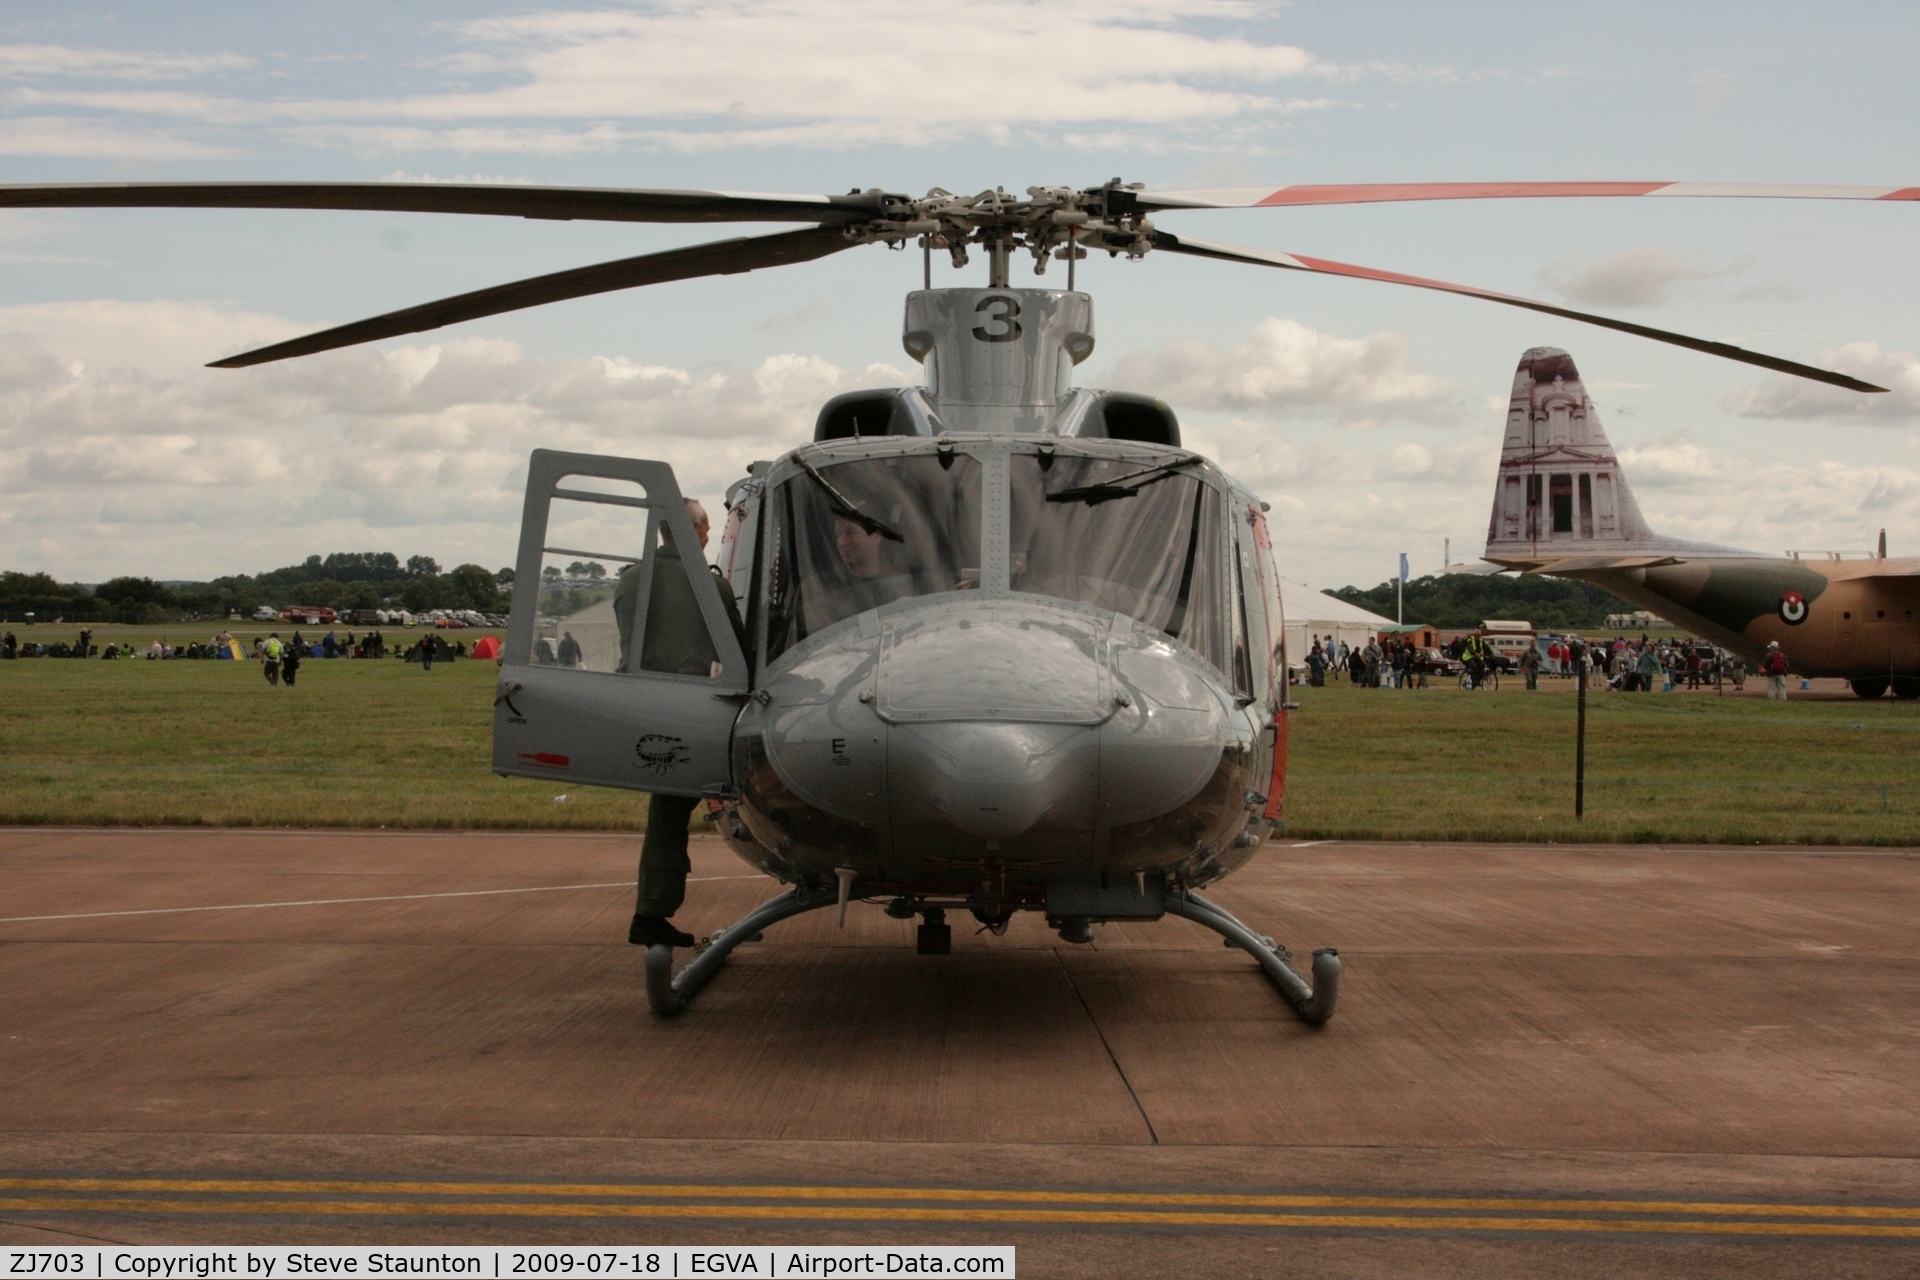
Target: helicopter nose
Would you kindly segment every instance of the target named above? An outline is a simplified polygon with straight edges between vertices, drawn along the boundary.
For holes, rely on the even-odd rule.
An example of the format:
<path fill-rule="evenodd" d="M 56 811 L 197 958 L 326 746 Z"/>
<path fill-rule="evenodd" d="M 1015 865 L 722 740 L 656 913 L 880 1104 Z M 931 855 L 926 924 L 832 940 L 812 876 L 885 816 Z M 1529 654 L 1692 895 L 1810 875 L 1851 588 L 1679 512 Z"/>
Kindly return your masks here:
<path fill-rule="evenodd" d="M 894 727 L 891 736 L 894 795 L 922 813 L 929 808 L 955 830 L 983 840 L 1005 840 L 1023 834 L 1045 820 L 1054 825 L 1083 825 L 1091 815 L 1099 777 L 1096 731 L 1077 726 L 1012 723 L 945 723 Z"/>
<path fill-rule="evenodd" d="M 875 711 L 890 725 L 890 788 L 896 820 L 924 821 L 929 808 L 959 832 L 990 841 L 1018 836 L 1044 821 L 1052 827 L 1090 822 L 1099 784 L 1098 726 L 1114 714 L 1110 672 L 1103 658 L 1106 620 L 1041 604 L 959 601 L 901 616 L 885 630 L 877 674 Z"/>
<path fill-rule="evenodd" d="M 741 775 L 756 793 L 778 782 L 757 804 L 797 812 L 807 808 L 866 830 L 883 829 L 922 852 L 953 836 L 975 841 L 1087 839 L 1097 829 L 1151 821 L 1188 803 L 1214 777 L 1229 726 L 1218 695 L 1197 663 L 1175 651 L 1165 636 L 1102 610 L 1032 598 L 984 599 L 954 595 L 866 616 L 859 626 L 839 630 L 768 682 L 765 719 L 754 705 L 743 714 Z M 771 773 L 755 775 L 751 745 L 764 751 Z"/>

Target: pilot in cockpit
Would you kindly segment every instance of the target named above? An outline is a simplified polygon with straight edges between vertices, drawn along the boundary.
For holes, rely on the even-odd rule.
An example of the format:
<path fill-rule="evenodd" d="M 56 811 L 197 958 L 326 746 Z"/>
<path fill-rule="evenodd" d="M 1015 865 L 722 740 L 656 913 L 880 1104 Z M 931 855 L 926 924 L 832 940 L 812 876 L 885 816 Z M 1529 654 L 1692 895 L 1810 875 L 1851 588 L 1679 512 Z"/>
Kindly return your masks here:
<path fill-rule="evenodd" d="M 847 572 L 856 579 L 871 580 L 883 577 L 885 544 L 884 535 L 878 530 L 868 531 L 855 521 L 837 514 L 834 518 L 835 548 Z"/>
<path fill-rule="evenodd" d="M 855 520 L 835 513 L 832 528 L 834 555 L 814 578 L 815 589 L 808 594 L 811 630 L 917 593 L 906 544 L 889 540 L 880 529 L 869 530 Z"/>

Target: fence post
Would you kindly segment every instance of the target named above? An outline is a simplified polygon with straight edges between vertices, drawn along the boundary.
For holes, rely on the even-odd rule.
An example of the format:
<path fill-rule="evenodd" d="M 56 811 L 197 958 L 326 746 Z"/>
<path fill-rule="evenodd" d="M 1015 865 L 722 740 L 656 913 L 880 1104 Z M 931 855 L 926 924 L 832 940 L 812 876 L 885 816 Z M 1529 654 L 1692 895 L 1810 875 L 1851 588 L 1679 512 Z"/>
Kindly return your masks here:
<path fill-rule="evenodd" d="M 1584 812 L 1584 771 L 1587 692 L 1586 647 L 1584 641 L 1576 640 L 1572 647 L 1577 679 L 1576 758 L 1574 812 L 1576 819 L 1582 819 Z"/>

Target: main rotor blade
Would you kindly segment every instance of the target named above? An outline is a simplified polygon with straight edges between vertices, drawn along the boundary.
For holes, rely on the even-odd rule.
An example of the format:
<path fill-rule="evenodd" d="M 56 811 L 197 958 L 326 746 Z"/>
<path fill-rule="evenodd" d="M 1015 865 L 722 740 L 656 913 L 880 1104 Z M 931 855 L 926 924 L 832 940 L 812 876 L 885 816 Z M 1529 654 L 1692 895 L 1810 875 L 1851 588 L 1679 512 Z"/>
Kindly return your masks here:
<path fill-rule="evenodd" d="M 325 330 L 212 362 L 210 368 L 239 368 L 325 351 L 572 298 L 683 279 L 743 272 L 812 260 L 853 246 L 837 228 L 807 228 L 760 236 L 729 239 L 563 271 L 451 297 Z"/>
<path fill-rule="evenodd" d="M 1569 309 L 1513 295 L 1334 261 L 1182 237 L 1158 231 L 1152 234 L 1155 249 L 1241 263 L 1399 284 L 1487 300 L 1603 327 L 1859 392 L 1884 392 L 1888 389 L 1839 373 L 1721 343 Z"/>
<path fill-rule="evenodd" d="M 708 191 L 531 186 L 514 184 L 242 182 L 0 185 L 0 208 L 158 207 L 295 209 L 476 214 L 544 219 L 643 222 L 708 222 L 753 221 L 836 223 L 873 217 L 882 205 L 877 192 L 839 196 L 739 193 Z"/>
<path fill-rule="evenodd" d="M 1681 197 L 1772 198 L 1904 201 L 1920 201 L 1920 187 L 1835 185 L 1644 182 L 1484 182 L 1476 183 L 1358 184 L 1306 184 L 1278 187 L 1204 189 L 1180 191 L 1143 191 L 1135 194 L 1139 206 L 1148 211 L 1219 208 L 1244 208 L 1475 199 L 1598 197 Z"/>

